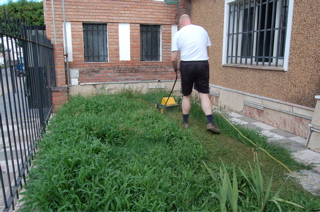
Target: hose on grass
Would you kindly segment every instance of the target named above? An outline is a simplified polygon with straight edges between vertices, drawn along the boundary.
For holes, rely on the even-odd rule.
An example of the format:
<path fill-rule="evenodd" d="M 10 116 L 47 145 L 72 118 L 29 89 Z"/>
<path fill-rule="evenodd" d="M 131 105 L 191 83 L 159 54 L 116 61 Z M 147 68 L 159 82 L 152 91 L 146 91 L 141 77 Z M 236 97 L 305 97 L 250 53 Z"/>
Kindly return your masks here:
<path fill-rule="evenodd" d="M 273 156 L 267 151 L 253 142 L 248 138 L 242 134 L 240 130 L 235 127 L 221 112 L 215 105 L 213 110 L 218 112 L 230 125 L 231 126 L 245 139 L 248 141 L 257 148 L 264 152 L 265 153 L 272 159 L 278 163 L 286 169 L 290 174 L 294 175 L 300 179 L 320 189 L 320 186 L 314 183 L 300 175 L 294 172 L 290 169 L 283 163 Z"/>

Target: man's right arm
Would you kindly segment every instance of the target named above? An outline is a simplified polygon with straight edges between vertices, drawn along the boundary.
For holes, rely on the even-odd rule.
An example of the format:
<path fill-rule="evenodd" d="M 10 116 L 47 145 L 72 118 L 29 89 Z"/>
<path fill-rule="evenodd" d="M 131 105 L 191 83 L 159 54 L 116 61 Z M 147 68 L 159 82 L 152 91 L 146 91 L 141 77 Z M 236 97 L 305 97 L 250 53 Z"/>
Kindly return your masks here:
<path fill-rule="evenodd" d="M 175 72 L 179 71 L 178 70 L 178 60 L 177 62 L 178 58 L 178 51 L 172 51 L 171 54 L 171 60 L 172 66 Z"/>

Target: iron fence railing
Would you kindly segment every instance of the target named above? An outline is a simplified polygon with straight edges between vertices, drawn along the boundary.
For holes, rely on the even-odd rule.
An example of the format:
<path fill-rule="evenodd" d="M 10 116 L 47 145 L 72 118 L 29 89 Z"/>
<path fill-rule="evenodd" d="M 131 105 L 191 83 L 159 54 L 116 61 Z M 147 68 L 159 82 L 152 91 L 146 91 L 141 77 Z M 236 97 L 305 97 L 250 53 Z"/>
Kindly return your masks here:
<path fill-rule="evenodd" d="M 31 161 L 36 152 L 38 142 L 45 131 L 46 126 L 52 110 L 52 94 L 51 89 L 55 84 L 55 79 L 53 49 L 51 42 L 46 38 L 44 27 L 34 26 L 27 26 L 4 13 L 3 17 L 0 17 L 0 87 L 0 131 L 1 135 L 0 152 L 0 175 L 2 194 L 2 201 L 0 201 L 0 206 L 3 211 L 9 211 L 10 208 L 14 209 L 16 200 L 19 199 L 19 191 L 26 182 L 26 175 L 31 165 Z"/>

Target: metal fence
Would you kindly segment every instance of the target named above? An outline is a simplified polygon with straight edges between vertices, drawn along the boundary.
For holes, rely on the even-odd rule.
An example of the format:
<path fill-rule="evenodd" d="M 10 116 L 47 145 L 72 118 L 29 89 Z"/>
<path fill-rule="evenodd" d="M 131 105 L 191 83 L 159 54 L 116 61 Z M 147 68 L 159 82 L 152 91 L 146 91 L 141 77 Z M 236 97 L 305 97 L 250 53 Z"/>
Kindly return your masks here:
<path fill-rule="evenodd" d="M 0 131 L 1 135 L 0 150 L 0 175 L 2 194 L 2 199 L 0 202 L 1 211 L 9 211 L 11 207 L 14 211 L 17 199 L 19 199 L 19 191 L 26 182 L 26 175 L 31 165 L 31 161 L 36 152 L 37 147 L 42 135 L 45 131 L 52 109 L 52 94 L 51 89 L 55 84 L 55 79 L 53 49 L 51 42 L 46 38 L 44 27 L 32 26 L 27 26 L 4 13 L 3 17 L 0 17 L 0 87 Z"/>

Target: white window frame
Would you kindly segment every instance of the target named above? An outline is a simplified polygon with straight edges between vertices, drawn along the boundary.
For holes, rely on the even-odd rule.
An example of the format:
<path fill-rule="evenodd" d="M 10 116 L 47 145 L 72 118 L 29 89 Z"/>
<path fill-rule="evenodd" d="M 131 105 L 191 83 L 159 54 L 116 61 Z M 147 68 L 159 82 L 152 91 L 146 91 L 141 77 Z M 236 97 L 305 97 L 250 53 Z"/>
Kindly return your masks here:
<path fill-rule="evenodd" d="M 288 10 L 286 38 L 285 41 L 284 55 L 283 60 L 278 60 L 278 67 L 282 67 L 283 71 L 288 71 L 290 44 L 291 33 L 292 25 L 293 12 L 294 0 L 289 0 Z M 227 33 L 228 35 L 229 19 L 229 13 L 230 13 L 229 9 L 229 5 L 232 4 L 239 2 L 239 0 L 226 0 L 225 2 L 224 19 L 224 32 L 223 41 L 222 64 L 224 65 L 229 64 L 227 65 L 234 64 L 233 62 L 228 62 L 227 64 L 227 48 L 228 38 Z M 238 48 L 238 54 L 240 54 L 241 50 L 241 42 L 238 42 L 238 46 L 234 46 L 234 48 Z M 255 48 L 256 41 L 256 37 L 254 37 L 253 48 Z M 277 17 L 275 18 L 278 18 L 280 7 L 277 7 Z M 276 40 L 277 36 L 273 36 L 275 37 L 274 44 L 275 46 L 277 44 Z M 273 48 L 274 53 L 275 52 L 277 48 Z M 269 66 L 265 62 L 264 66 Z M 243 58 L 242 60 L 242 64 L 244 64 Z M 235 64 L 241 64 L 240 63 L 240 59 L 239 62 Z M 258 63 L 259 66 L 262 63 Z M 238 37 L 241 39 L 241 36 Z M 255 21 L 256 25 L 257 21 Z M 272 62 L 271 65 L 273 65 Z"/>

